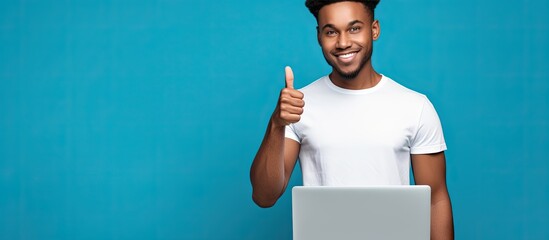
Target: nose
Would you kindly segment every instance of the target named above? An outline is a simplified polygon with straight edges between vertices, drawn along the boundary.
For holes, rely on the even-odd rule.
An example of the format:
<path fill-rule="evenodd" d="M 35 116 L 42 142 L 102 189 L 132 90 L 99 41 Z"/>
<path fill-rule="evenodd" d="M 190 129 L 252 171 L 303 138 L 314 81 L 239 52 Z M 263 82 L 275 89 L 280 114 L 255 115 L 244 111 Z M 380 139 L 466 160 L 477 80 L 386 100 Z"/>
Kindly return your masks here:
<path fill-rule="evenodd" d="M 350 47 L 351 46 L 351 42 L 349 38 L 350 37 L 346 35 L 348 34 L 343 33 L 341 34 L 340 34 L 337 40 L 336 47 L 336 48 L 341 49 L 345 49 Z"/>

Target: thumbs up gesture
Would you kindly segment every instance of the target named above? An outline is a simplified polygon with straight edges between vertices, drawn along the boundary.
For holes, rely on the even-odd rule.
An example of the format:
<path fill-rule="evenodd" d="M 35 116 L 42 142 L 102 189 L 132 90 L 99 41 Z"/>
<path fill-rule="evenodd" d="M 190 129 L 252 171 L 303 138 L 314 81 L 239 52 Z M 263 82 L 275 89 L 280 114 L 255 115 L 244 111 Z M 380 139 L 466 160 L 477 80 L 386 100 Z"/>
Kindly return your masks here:
<path fill-rule="evenodd" d="M 285 79 L 286 87 L 281 90 L 277 106 L 274 113 L 272 117 L 275 124 L 279 126 L 284 126 L 289 124 L 298 122 L 301 118 L 301 114 L 303 113 L 304 102 L 303 100 L 304 94 L 297 90 L 295 90 L 293 85 L 294 79 L 293 72 L 290 67 L 285 67 Z"/>

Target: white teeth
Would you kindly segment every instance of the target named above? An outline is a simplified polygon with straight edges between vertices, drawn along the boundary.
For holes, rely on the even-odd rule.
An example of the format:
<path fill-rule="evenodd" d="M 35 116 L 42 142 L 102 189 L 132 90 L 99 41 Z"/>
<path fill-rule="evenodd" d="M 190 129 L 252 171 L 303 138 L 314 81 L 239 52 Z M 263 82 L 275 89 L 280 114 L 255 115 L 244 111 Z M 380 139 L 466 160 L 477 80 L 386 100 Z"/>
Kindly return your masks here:
<path fill-rule="evenodd" d="M 342 54 L 344 55 L 339 55 L 340 58 L 349 58 L 355 55 L 357 53 L 352 52 L 354 53 Z"/>

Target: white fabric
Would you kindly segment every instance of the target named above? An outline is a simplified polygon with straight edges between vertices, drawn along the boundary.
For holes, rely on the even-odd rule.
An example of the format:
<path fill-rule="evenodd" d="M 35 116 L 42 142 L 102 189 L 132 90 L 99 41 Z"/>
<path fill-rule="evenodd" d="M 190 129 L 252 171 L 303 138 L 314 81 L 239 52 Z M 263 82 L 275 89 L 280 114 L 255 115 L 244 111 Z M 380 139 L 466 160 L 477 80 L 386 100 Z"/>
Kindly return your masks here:
<path fill-rule="evenodd" d="M 410 154 L 422 154 L 439 152 L 447 150 L 439 118 L 433 106 L 426 96 L 406 88 L 386 76 L 374 87 L 361 90 L 350 90 L 341 88 L 335 85 L 325 76 L 301 89 L 304 94 L 305 107 L 300 121 L 287 126 L 285 136 L 299 142 L 301 146 L 299 157 L 302 170 L 303 182 L 306 186 L 409 185 Z"/>

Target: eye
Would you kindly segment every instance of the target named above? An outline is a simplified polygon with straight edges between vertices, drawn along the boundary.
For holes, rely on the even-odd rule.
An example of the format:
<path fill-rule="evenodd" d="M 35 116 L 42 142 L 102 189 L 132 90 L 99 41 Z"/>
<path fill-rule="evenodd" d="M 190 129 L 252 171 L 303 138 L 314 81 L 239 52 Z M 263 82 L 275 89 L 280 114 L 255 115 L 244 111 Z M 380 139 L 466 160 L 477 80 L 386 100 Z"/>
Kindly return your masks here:
<path fill-rule="evenodd" d="M 356 26 L 352 27 L 348 30 L 352 33 L 354 33 L 360 31 L 360 27 Z"/>
<path fill-rule="evenodd" d="M 338 33 L 336 31 L 332 30 L 328 30 L 324 33 L 328 36 L 334 36 Z"/>

